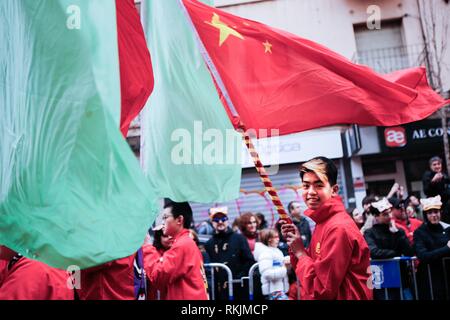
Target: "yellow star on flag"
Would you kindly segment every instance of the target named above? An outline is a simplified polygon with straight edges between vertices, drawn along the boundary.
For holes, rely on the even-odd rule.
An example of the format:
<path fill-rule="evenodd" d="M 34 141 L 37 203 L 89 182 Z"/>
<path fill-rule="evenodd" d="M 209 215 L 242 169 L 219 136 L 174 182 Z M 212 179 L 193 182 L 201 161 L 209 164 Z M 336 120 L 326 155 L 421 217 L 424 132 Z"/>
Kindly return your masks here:
<path fill-rule="evenodd" d="M 270 44 L 270 43 L 267 39 L 266 42 L 262 43 L 264 45 L 265 49 L 265 53 L 272 53 L 272 44 Z"/>
<path fill-rule="evenodd" d="M 211 22 L 207 21 L 204 22 L 220 30 L 220 37 L 219 46 L 221 46 L 227 39 L 230 35 L 232 35 L 243 40 L 244 38 L 241 34 L 221 21 L 219 15 L 215 13 L 213 13 L 213 18 L 212 16 Z"/>

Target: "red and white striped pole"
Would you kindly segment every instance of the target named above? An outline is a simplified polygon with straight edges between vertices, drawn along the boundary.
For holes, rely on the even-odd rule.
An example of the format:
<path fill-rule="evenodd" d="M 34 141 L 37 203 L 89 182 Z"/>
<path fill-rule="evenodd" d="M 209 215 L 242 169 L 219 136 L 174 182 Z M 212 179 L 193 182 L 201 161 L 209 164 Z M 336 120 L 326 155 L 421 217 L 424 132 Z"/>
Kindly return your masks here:
<path fill-rule="evenodd" d="M 250 136 L 249 136 L 243 123 L 240 123 L 238 128 L 241 133 L 247 147 L 255 165 L 256 170 L 257 170 L 264 185 L 265 189 L 268 193 L 279 215 L 279 218 L 286 221 L 288 223 L 292 223 L 292 221 L 288 214 L 285 210 L 276 190 L 273 186 L 272 182 L 265 169 L 260 159 L 259 155 L 254 146 Z"/>

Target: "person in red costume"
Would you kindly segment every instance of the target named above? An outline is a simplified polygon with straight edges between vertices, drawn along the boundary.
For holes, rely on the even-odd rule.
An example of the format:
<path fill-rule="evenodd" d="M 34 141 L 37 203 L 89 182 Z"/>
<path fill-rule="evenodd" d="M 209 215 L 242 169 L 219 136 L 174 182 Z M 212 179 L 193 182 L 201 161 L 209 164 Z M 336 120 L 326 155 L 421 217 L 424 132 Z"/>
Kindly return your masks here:
<path fill-rule="evenodd" d="M 310 247 L 305 250 L 301 236 L 295 225 L 284 223 L 282 227 L 282 232 L 289 246 L 292 266 L 300 283 L 301 300 L 372 300 L 373 294 L 369 287 L 370 257 L 369 249 L 362 235 L 355 224 L 347 213 L 341 199 L 338 195 L 337 174 L 336 166 L 330 159 L 323 157 L 317 157 L 303 164 L 300 168 L 300 175 L 302 182 L 303 198 L 309 209 L 304 213 L 316 222 L 316 227 L 312 236 Z"/>
<path fill-rule="evenodd" d="M 99 266 L 81 270 L 81 275 L 80 282 L 81 288 L 76 290 L 78 298 L 81 300 L 135 300 L 134 283 L 134 270 L 133 265 L 135 258 L 135 253 L 133 255 L 106 263 Z"/>
<path fill-rule="evenodd" d="M 66 272 L 58 269 L 52 268 L 41 262 L 29 259 L 4 246 L 0 246 L 0 300 L 74 300 L 74 294 L 67 284 L 68 276 Z"/>
<path fill-rule="evenodd" d="M 8 261 L 0 259 L 0 287 L 1 287 L 6 274 L 8 263 Z M 1 251 L 1 247 L 0 249 Z"/>
<path fill-rule="evenodd" d="M 160 291 L 166 291 L 166 300 L 208 300 L 206 276 L 204 271 L 202 254 L 189 234 L 189 229 L 192 219 L 192 210 L 187 202 L 180 203 L 174 202 L 169 202 L 164 207 L 163 217 L 164 225 L 163 230 L 165 235 L 171 236 L 174 239 L 171 248 L 164 252 L 162 256 L 152 265 L 146 265 L 146 270 L 150 285 Z"/>
<path fill-rule="evenodd" d="M 411 245 L 413 245 L 413 237 L 414 231 L 418 229 L 423 223 L 423 222 L 417 219 L 412 217 L 408 217 L 406 210 L 405 201 L 392 197 L 388 199 L 392 206 L 392 213 L 393 219 L 395 226 L 403 230 L 405 233 Z"/>

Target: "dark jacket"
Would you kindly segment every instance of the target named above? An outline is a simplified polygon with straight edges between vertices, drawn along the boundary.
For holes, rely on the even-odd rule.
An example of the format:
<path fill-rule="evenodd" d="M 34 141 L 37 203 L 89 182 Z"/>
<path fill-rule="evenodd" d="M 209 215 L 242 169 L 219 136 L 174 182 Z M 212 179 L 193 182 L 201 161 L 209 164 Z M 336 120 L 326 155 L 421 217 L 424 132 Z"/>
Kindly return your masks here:
<path fill-rule="evenodd" d="M 440 181 L 435 183 L 431 183 L 431 179 L 432 180 L 436 173 L 428 169 L 424 174 L 422 180 L 424 192 L 427 197 L 433 197 L 441 194 L 442 202 L 445 203 L 448 201 L 450 192 L 447 187 L 450 182 L 448 175 L 444 173 L 444 177 Z"/>
<path fill-rule="evenodd" d="M 309 223 L 304 217 L 303 217 L 302 216 L 300 220 L 295 220 L 293 221 L 296 226 L 299 230 L 302 237 L 303 243 L 305 248 L 307 248 L 309 246 L 311 239 L 311 231 Z"/>
<path fill-rule="evenodd" d="M 448 241 L 450 241 L 450 227 L 447 225 L 445 226 L 441 224 L 435 225 L 429 223 L 425 223 L 414 232 L 414 241 L 416 253 L 420 261 L 417 274 L 420 288 L 419 292 L 422 299 L 431 299 L 428 272 L 428 265 L 430 268 L 434 299 L 444 299 L 446 290 L 445 287 L 445 280 L 442 259 L 446 257 L 450 257 L 450 249 L 447 245 Z M 447 272 L 449 272 L 450 266 L 450 260 L 447 263 Z"/>
<path fill-rule="evenodd" d="M 389 225 L 383 224 L 377 224 L 365 231 L 364 236 L 369 247 L 370 253 L 372 259 L 387 259 L 403 255 L 408 256 L 413 256 L 414 252 L 404 231 L 400 229 L 397 232 L 393 233 L 389 230 Z"/>
<path fill-rule="evenodd" d="M 214 263 L 222 263 L 228 266 L 231 270 L 234 279 L 239 279 L 248 275 L 250 267 L 255 263 L 255 261 L 246 239 L 243 235 L 236 233 L 229 228 L 228 228 L 226 232 L 219 233 L 215 232 L 210 240 L 206 241 L 205 248 L 210 258 L 210 261 Z M 214 275 L 215 279 L 214 283 L 215 299 L 218 300 L 228 300 L 228 279 L 227 274 L 223 268 L 214 268 Z M 233 289 L 234 296 L 236 300 L 248 299 L 248 286 L 242 287 L 238 284 L 234 284 Z"/>
<path fill-rule="evenodd" d="M 211 262 L 226 264 L 231 270 L 233 274 L 233 278 L 236 279 L 240 278 L 244 276 L 248 276 L 248 272 L 250 268 L 255 262 L 247 241 L 243 235 L 233 232 L 229 227 L 226 232 L 220 233 L 214 233 L 212 237 L 205 245 L 206 252 L 208 253 Z M 218 280 L 226 280 L 226 272 L 219 272 Z"/>

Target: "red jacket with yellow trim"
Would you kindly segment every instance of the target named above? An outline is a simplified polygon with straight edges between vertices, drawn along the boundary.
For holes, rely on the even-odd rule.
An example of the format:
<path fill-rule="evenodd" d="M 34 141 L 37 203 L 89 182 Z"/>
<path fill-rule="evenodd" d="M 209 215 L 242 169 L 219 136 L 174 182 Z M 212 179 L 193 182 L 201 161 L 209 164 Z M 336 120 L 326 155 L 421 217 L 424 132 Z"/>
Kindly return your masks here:
<path fill-rule="evenodd" d="M 161 291 L 166 291 L 166 300 L 208 300 L 206 279 L 203 267 L 203 259 L 200 251 L 195 243 L 189 236 L 189 230 L 185 229 L 175 237 L 172 245 L 153 266 L 146 266 L 147 273 L 150 282 L 150 286 L 154 287 Z"/>
<path fill-rule="evenodd" d="M 312 237 L 310 246 L 305 254 L 298 259 L 291 255 L 291 260 L 301 287 L 301 300 L 368 300 L 373 298 L 372 291 L 369 287 L 370 254 L 368 245 L 352 219 L 346 212 L 342 200 L 337 196 L 328 201 L 315 211 L 308 210 L 304 213 L 316 222 L 316 227 Z"/>

